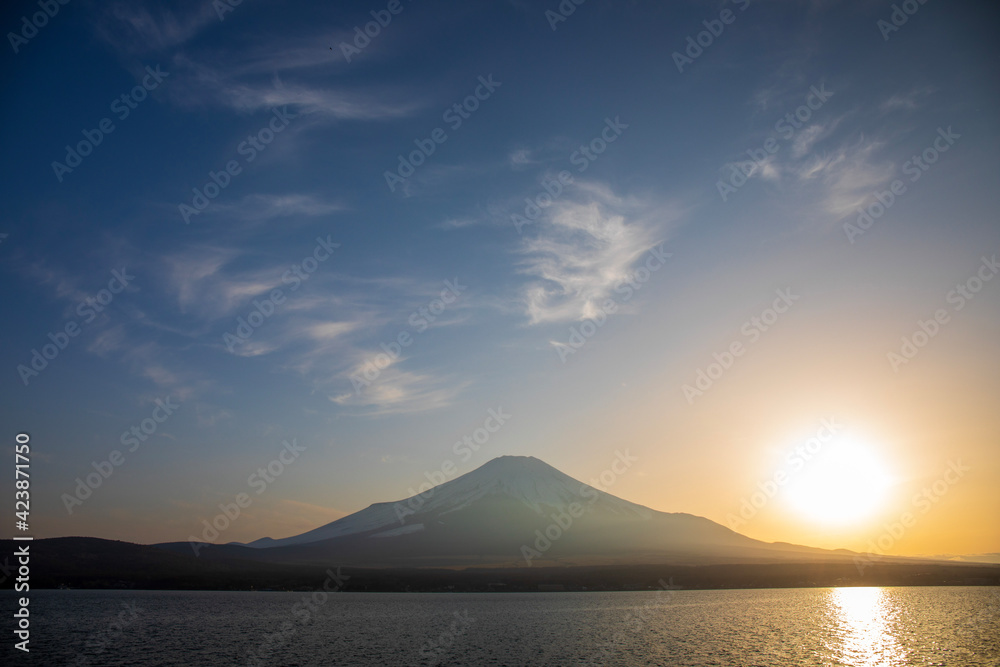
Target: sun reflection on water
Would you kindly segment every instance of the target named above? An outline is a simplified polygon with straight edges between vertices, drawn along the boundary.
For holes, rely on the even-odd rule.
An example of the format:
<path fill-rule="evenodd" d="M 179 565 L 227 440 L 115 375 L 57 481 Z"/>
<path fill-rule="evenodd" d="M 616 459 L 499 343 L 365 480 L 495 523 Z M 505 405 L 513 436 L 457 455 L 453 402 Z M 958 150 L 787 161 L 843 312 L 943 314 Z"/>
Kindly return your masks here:
<path fill-rule="evenodd" d="M 885 589 L 869 587 L 832 589 L 831 600 L 837 623 L 837 633 L 840 643 L 838 652 L 841 663 L 855 667 L 893 666 L 906 664 L 906 652 L 896 637 L 897 623 L 897 612 Z"/>

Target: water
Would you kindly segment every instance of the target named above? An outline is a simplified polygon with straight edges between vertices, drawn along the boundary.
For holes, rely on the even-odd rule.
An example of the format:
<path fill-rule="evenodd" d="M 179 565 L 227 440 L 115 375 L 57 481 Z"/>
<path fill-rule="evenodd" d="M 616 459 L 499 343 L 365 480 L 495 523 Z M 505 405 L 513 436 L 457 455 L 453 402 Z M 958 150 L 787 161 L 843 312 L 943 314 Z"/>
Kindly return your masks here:
<path fill-rule="evenodd" d="M 95 591 L 39 591 L 31 593 L 31 654 L 13 650 L 10 631 L 13 596 L 5 594 L 3 665 L 82 665 L 157 667 L 272 665 L 276 667 L 393 665 L 500 667 L 505 665 L 734 666 L 775 666 L 798 665 L 851 666 L 951 665 L 969 667 L 1000 665 L 1000 588 L 929 587 L 510 594 L 401 594 L 335 593 L 313 606 L 310 593 Z M 286 638 L 278 636 L 285 622 Z"/>

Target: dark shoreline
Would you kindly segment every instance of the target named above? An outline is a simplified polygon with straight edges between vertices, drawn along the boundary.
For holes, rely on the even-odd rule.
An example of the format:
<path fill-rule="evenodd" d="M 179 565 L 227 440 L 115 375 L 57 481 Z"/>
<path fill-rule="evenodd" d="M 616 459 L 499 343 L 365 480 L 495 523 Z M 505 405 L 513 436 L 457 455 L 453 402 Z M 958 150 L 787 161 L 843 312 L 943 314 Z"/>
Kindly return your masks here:
<path fill-rule="evenodd" d="M 878 559 L 865 566 L 862 573 L 852 560 L 776 563 L 591 565 L 452 568 L 422 568 L 406 567 L 376 568 L 324 563 L 284 564 L 233 558 L 198 558 L 157 547 L 91 538 L 56 538 L 32 542 L 30 589 L 80 589 L 266 591 L 307 591 L 319 589 L 334 574 L 342 580 L 341 590 L 351 592 L 526 592 L 585 591 L 704 590 L 876 586 L 1000 586 L 1000 565 Z M 3 552 L 13 554 L 13 540 L 3 540 Z M 3 582 L 3 589 L 13 589 L 15 575 Z"/>

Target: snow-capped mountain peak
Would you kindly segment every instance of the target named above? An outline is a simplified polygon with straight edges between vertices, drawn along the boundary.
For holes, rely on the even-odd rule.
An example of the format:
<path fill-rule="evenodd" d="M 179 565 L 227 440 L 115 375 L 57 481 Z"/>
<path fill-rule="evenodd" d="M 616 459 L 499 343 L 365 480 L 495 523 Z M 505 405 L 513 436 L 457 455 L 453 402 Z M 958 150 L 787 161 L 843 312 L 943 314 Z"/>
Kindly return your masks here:
<path fill-rule="evenodd" d="M 578 481 L 535 457 L 527 456 L 500 456 L 455 479 L 443 483 L 420 494 L 391 503 L 376 503 L 361 511 L 300 535 L 276 540 L 265 538 L 249 544 L 256 547 L 269 547 L 301 544 L 362 533 L 385 537 L 414 531 L 397 532 L 404 525 L 422 524 L 429 517 L 442 517 L 463 510 L 482 500 L 515 500 L 543 518 L 551 513 L 566 512 L 575 504 L 589 508 L 596 506 L 611 513 L 636 519 L 648 518 L 653 512 L 647 508 L 618 498 Z"/>

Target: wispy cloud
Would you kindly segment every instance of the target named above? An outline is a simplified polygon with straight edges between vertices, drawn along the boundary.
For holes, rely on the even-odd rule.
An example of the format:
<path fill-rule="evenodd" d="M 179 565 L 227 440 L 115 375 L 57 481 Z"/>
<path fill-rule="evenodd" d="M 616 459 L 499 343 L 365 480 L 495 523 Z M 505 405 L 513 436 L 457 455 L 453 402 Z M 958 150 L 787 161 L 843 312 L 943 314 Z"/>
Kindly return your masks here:
<path fill-rule="evenodd" d="M 936 91 L 935 87 L 927 86 L 912 89 L 905 93 L 898 93 L 891 96 L 880 105 L 880 109 L 884 112 L 890 112 L 899 110 L 908 111 L 915 111 L 923 105 L 926 98 Z"/>
<path fill-rule="evenodd" d="M 642 202 L 617 196 L 608 187 L 594 183 L 580 185 L 573 193 L 549 207 L 534 236 L 526 239 L 520 249 L 522 272 L 534 278 L 524 288 L 522 296 L 525 311 L 531 324 L 579 320 L 594 316 L 601 302 L 628 276 L 635 261 L 657 242 L 654 225 L 649 218 L 649 207 Z"/>
<path fill-rule="evenodd" d="M 468 383 L 403 370 L 398 367 L 406 361 L 403 357 L 391 361 L 371 384 L 360 391 L 350 391 L 328 397 L 331 401 L 342 407 L 355 409 L 357 414 L 367 416 L 382 416 L 390 414 L 405 414 L 429 411 L 448 407 Z M 373 350 L 363 361 L 352 368 L 346 376 L 363 377 L 366 361 L 376 355 Z"/>
<path fill-rule="evenodd" d="M 358 327 L 358 323 L 354 322 L 338 321 L 331 321 L 314 324 L 308 327 L 305 331 L 310 338 L 317 341 L 326 342 L 337 339 L 354 330 Z"/>
<path fill-rule="evenodd" d="M 230 410 L 205 402 L 199 402 L 194 407 L 194 412 L 197 421 L 200 427 L 210 428 L 221 422 L 229 420 L 235 417 L 234 413 Z"/>
<path fill-rule="evenodd" d="M 143 2 L 113 2 L 104 5 L 96 23 L 96 30 L 103 39 L 121 51 L 136 54 L 160 51 L 183 44 L 194 37 L 206 27 L 220 20 L 211 2 L 181 2 L 170 8 Z"/>
<path fill-rule="evenodd" d="M 193 106 L 208 104 L 225 106 L 241 112 L 250 112 L 291 106 L 299 113 L 311 114 L 331 120 L 384 120 L 405 117 L 424 107 L 424 103 L 401 91 L 358 91 L 297 78 L 295 72 L 285 71 L 242 75 L 227 68 L 225 61 L 214 61 L 210 65 L 187 56 L 177 56 L 174 63 L 186 76 L 179 79 L 171 90 L 172 98 L 183 104 Z"/>
<path fill-rule="evenodd" d="M 21 257 L 15 257 L 12 263 L 17 271 L 36 283 L 51 287 L 57 298 L 69 300 L 73 306 L 93 295 L 84 288 L 80 277 L 64 268 L 50 264 L 44 260 L 26 260 Z"/>
<path fill-rule="evenodd" d="M 883 142 L 861 137 L 856 141 L 813 158 L 800 164 L 797 169 L 790 169 L 799 180 L 815 179 L 819 181 L 823 188 L 821 203 L 824 210 L 838 218 L 853 211 L 869 197 L 874 189 L 888 182 L 895 175 L 896 167 L 891 161 L 878 159 L 883 146 Z"/>
<path fill-rule="evenodd" d="M 156 342 L 144 339 L 131 332 L 126 333 L 114 341 L 114 346 L 104 346 L 98 353 L 107 358 L 114 357 L 128 365 L 132 374 L 145 379 L 156 388 L 156 392 L 143 397 L 144 402 L 150 402 L 155 398 L 167 394 L 184 402 L 188 401 L 199 395 L 205 395 L 218 390 L 214 380 L 206 376 L 198 369 L 176 360 L 176 352 Z"/>
<path fill-rule="evenodd" d="M 436 225 L 435 228 L 449 230 L 460 229 L 473 226 L 480 224 L 480 220 L 474 217 L 465 217 L 461 218 L 450 218 Z"/>
<path fill-rule="evenodd" d="M 440 287 L 408 279 L 385 277 L 365 279 L 332 273 L 325 275 L 316 273 L 300 294 L 287 293 L 287 300 L 248 338 L 226 347 L 220 338 L 211 346 L 240 357 L 269 357 L 268 362 L 279 372 L 293 374 L 352 415 L 367 416 L 420 412 L 448 406 L 464 385 L 459 381 L 446 381 L 430 373 L 402 368 L 406 358 L 395 358 L 364 391 L 354 392 L 351 377 L 362 376 L 367 364 L 384 350 L 372 346 L 381 329 L 397 328 L 415 308 L 440 293 Z M 227 313 L 230 319 L 247 309 L 248 300 L 272 288 L 272 280 L 279 274 L 269 269 L 235 269 L 243 256 L 238 252 L 216 248 L 201 248 L 187 255 L 172 258 L 172 285 L 179 307 L 219 329 L 218 319 Z M 467 320 L 456 303 L 450 317 L 438 317 L 432 327 L 456 325 Z M 230 321 L 225 325 L 230 332 L 234 324 Z"/>
<path fill-rule="evenodd" d="M 816 144 L 828 137 L 834 132 L 843 119 L 843 116 L 833 118 L 824 122 L 814 123 L 801 129 L 794 138 L 791 148 L 791 158 L 798 159 L 810 154 Z"/>
<path fill-rule="evenodd" d="M 219 203 L 205 210 L 209 213 L 224 215 L 251 224 L 258 224 L 278 218 L 303 217 L 315 217 L 329 215 L 343 211 L 346 207 L 340 203 L 327 201 L 312 195 L 294 193 L 290 194 L 255 194 L 246 196 L 234 203 Z"/>
<path fill-rule="evenodd" d="M 348 36 L 312 25 L 297 25 L 292 29 L 268 32 L 249 41 L 243 33 L 230 31 L 221 33 L 226 42 L 207 48 L 202 40 L 195 39 L 201 32 L 221 23 L 213 2 L 185 2 L 170 8 L 142 1 L 134 3 L 116 2 L 102 9 L 97 18 L 95 28 L 98 36 L 130 61 L 140 55 L 157 54 L 169 71 L 170 83 L 164 91 L 170 100 L 180 106 L 193 107 L 209 105 L 226 107 L 242 113 L 289 106 L 297 113 L 313 115 L 315 119 L 340 120 L 385 120 L 408 116 L 425 105 L 413 90 L 353 83 L 336 84 L 330 82 L 330 74 L 346 67 L 343 59 L 328 47 L 332 39 Z"/>
<path fill-rule="evenodd" d="M 786 192 L 800 192 L 810 199 L 809 207 L 838 218 L 853 211 L 869 197 L 872 191 L 892 178 L 896 168 L 895 164 L 882 156 L 889 142 L 886 138 L 896 131 L 891 127 L 876 127 L 866 135 L 845 135 L 845 129 L 860 113 L 855 109 L 841 114 L 819 119 L 796 130 L 794 136 L 780 139 L 778 151 L 754 163 L 748 179 L 760 179 L 776 184 Z M 926 93 L 921 90 L 902 97 L 896 96 L 882 104 L 871 107 L 869 114 L 880 115 L 887 106 L 907 105 Z M 727 179 L 735 168 L 746 173 L 747 160 L 744 153 L 739 161 L 726 164 L 721 172 Z"/>
<path fill-rule="evenodd" d="M 515 171 L 527 168 L 539 162 L 532 157 L 532 151 L 526 148 L 519 148 L 512 151 L 508 156 L 508 165 Z"/>
<path fill-rule="evenodd" d="M 216 247 L 202 247 L 169 256 L 164 259 L 169 287 L 172 291 L 182 312 L 194 311 L 205 317 L 222 317 L 228 315 L 250 298 L 263 293 L 279 284 L 282 267 L 259 269 L 236 269 L 231 266 L 241 254 L 237 249 Z"/>

